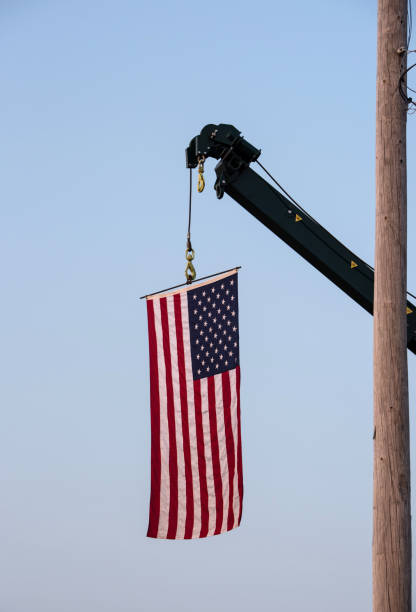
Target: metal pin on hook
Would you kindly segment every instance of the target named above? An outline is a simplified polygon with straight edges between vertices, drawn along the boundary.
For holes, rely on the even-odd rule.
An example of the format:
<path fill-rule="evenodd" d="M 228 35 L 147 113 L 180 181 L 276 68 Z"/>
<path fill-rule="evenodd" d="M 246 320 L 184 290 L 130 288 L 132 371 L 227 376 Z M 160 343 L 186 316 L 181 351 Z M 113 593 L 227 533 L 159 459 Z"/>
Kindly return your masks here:
<path fill-rule="evenodd" d="M 205 181 L 203 176 L 204 170 L 204 163 L 205 159 L 202 155 L 202 157 L 198 158 L 198 178 L 197 189 L 200 194 L 204 189 L 205 185 Z"/>

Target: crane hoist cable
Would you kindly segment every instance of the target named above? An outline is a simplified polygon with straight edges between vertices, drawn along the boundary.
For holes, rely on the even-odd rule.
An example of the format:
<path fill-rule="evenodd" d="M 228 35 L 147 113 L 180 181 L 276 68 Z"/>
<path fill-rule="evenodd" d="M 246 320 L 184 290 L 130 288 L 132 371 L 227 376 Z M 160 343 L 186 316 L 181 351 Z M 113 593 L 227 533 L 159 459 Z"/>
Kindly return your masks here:
<path fill-rule="evenodd" d="M 187 263 L 185 271 L 186 283 L 183 283 L 169 287 L 165 289 L 143 295 L 139 299 L 144 299 L 157 294 L 162 293 L 182 287 L 186 284 L 190 284 L 194 281 L 201 281 L 223 274 L 241 269 L 241 266 L 237 266 L 223 271 L 208 275 L 196 279 L 196 272 L 192 262 L 195 256 L 195 253 L 191 241 L 192 200 L 192 169 L 190 167 L 189 183 L 188 223 L 187 229 L 186 250 L 185 252 Z M 198 192 L 204 191 L 205 183 L 203 176 L 205 158 L 203 157 L 198 160 L 198 170 L 199 174 L 198 185 Z"/>
<path fill-rule="evenodd" d="M 188 225 L 186 247 L 185 255 L 187 262 L 185 270 L 185 275 L 187 284 L 191 284 L 196 277 L 196 272 L 194 266 L 192 262 L 195 256 L 195 253 L 191 243 L 191 224 L 192 202 L 192 169 L 190 169 L 189 174 L 189 195 L 188 218 Z"/>
<path fill-rule="evenodd" d="M 188 219 L 188 224 L 187 239 L 185 255 L 187 262 L 185 270 L 185 275 L 187 284 L 191 284 L 196 278 L 196 272 L 192 262 L 195 256 L 195 253 L 191 243 L 191 221 L 192 199 L 192 170 L 190 167 L 189 196 Z M 205 157 L 201 155 L 198 159 L 198 178 L 197 189 L 200 194 L 205 189 L 205 181 L 203 176 Z"/>

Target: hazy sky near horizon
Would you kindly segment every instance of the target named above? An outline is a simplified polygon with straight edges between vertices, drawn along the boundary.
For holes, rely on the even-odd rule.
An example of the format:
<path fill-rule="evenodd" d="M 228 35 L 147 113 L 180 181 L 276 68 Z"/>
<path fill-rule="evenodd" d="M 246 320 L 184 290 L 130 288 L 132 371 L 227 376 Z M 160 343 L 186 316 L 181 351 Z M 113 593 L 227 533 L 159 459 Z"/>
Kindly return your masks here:
<path fill-rule="evenodd" d="M 146 305 L 137 297 L 183 281 L 188 179 L 183 149 L 206 123 L 232 123 L 262 152 L 260 160 L 312 215 L 367 262 L 373 264 L 376 37 L 376 1 L 227 2 L 49 1 L 0 1 L 1 98 L 0 256 L 3 263 L 1 313 L 0 544 L 0 612 L 185 612 L 279 610 L 286 612 L 364 612 L 371 608 L 372 432 L 372 318 L 227 196 L 218 201 L 214 195 L 214 161 L 206 163 L 204 194 L 194 194 L 193 239 L 199 276 L 239 265 L 241 388 L 245 497 L 242 527 L 230 533 L 199 541 L 158 541 L 146 538 L 150 477 L 150 433 Z M 416 293 L 415 192 L 416 117 L 408 117 L 409 252 L 408 288 Z M 416 359 L 409 353 L 412 461 L 414 466 Z"/>

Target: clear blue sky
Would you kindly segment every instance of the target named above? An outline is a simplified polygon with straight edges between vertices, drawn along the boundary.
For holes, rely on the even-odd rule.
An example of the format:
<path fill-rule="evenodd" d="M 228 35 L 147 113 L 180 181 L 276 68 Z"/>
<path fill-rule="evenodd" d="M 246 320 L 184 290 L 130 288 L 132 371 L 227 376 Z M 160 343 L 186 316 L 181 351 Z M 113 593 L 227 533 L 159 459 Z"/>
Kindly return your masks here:
<path fill-rule="evenodd" d="M 1 97 L 0 186 L 1 327 L 0 540 L 0 612 L 186 612 L 276 610 L 287 612 L 363 612 L 370 609 L 371 582 L 372 430 L 372 318 L 229 198 L 215 198 L 213 162 L 206 164 L 206 192 L 195 197 L 193 237 L 199 276 L 240 264 L 240 308 L 245 504 L 242 526 L 231 533 L 201 541 L 171 542 L 146 539 L 150 473 L 148 363 L 145 306 L 138 296 L 183 281 L 187 191 L 184 148 L 206 123 L 233 123 L 262 152 L 261 160 L 317 220 L 369 262 L 373 263 L 376 18 L 376 0 L 218 2 L 67 1 L 0 2 Z M 415 189 L 416 118 L 409 117 L 409 289 L 416 290 Z M 412 449 L 415 445 L 414 427 L 416 359 L 409 354 Z"/>

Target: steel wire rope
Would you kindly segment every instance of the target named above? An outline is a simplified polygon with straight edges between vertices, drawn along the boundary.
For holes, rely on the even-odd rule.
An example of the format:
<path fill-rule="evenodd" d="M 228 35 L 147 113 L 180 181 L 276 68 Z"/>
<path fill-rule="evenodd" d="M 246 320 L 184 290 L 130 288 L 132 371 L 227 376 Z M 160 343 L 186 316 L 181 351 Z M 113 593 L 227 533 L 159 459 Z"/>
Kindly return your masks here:
<path fill-rule="evenodd" d="M 189 195 L 188 216 L 187 241 L 187 248 L 192 249 L 191 242 L 190 237 L 191 239 L 191 223 L 192 201 L 192 170 L 190 167 L 189 172 Z"/>

